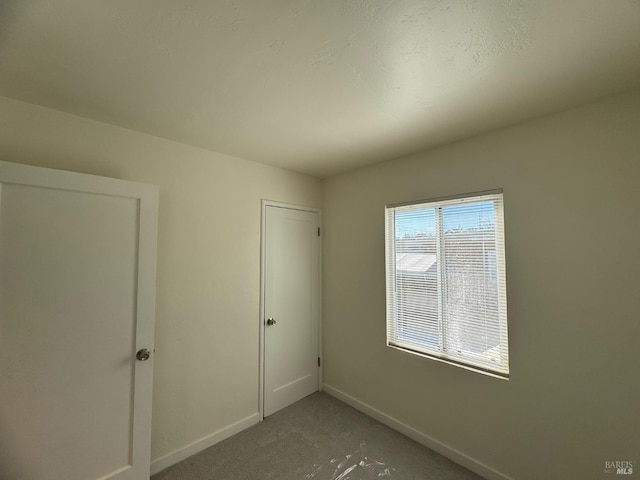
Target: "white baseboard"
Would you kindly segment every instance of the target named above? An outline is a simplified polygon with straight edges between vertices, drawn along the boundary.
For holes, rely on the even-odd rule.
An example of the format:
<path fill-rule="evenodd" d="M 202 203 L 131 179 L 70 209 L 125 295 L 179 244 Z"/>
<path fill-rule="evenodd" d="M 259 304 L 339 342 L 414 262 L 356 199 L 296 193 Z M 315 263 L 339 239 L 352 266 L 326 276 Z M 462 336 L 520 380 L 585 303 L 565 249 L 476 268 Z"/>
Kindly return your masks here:
<path fill-rule="evenodd" d="M 410 438 L 432 450 L 448 458 L 458 464 L 489 480 L 512 480 L 511 478 L 472 458 L 403 423 L 396 419 L 325 383 L 323 388 L 326 393 L 333 396 L 351 406 Z"/>
<path fill-rule="evenodd" d="M 209 435 L 180 449 L 156 459 L 151 462 L 151 476 L 191 456 L 224 440 L 260 422 L 260 416 L 258 412 L 247 417 Z"/>

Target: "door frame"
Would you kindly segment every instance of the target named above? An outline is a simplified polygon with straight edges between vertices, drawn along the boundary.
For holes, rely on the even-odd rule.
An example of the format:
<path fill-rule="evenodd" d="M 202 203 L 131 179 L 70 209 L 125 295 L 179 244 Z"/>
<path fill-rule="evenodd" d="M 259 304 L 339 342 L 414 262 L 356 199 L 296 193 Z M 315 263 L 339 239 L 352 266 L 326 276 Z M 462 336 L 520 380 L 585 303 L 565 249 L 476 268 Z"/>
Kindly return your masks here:
<path fill-rule="evenodd" d="M 262 199 L 261 204 L 261 231 L 260 286 L 259 329 L 259 395 L 258 402 L 259 418 L 261 422 L 264 418 L 265 354 L 265 302 L 266 238 L 266 215 L 267 207 L 272 207 L 311 212 L 318 214 L 318 225 L 322 233 L 322 213 L 320 209 L 292 204 Z M 323 369 L 324 365 L 322 351 L 322 305 L 323 301 L 322 292 L 322 236 L 320 233 L 319 237 L 318 262 L 319 260 L 318 271 L 319 278 L 318 287 L 318 295 L 319 301 L 317 306 L 318 326 L 318 355 L 321 360 L 318 372 L 318 390 L 322 390 L 323 378 Z"/>

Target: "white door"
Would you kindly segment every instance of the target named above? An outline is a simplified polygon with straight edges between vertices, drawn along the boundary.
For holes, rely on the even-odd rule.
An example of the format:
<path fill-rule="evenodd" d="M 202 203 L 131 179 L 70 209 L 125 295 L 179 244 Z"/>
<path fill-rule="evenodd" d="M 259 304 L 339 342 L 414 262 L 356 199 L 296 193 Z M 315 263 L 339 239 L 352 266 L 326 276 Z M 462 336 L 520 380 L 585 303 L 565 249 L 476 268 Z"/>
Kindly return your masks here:
<path fill-rule="evenodd" d="M 105 178 L 0 162 L 0 477 L 4 480 L 140 480 L 149 478 L 150 431 L 157 208 L 157 187 Z M 142 351 L 136 361 L 137 351 L 149 349 L 149 360 Z"/>
<path fill-rule="evenodd" d="M 318 390 L 319 372 L 320 251 L 319 246 L 319 212 L 266 205 L 264 213 L 264 261 L 263 265 L 264 295 L 264 398 L 263 415 L 267 416 L 292 403 Z"/>

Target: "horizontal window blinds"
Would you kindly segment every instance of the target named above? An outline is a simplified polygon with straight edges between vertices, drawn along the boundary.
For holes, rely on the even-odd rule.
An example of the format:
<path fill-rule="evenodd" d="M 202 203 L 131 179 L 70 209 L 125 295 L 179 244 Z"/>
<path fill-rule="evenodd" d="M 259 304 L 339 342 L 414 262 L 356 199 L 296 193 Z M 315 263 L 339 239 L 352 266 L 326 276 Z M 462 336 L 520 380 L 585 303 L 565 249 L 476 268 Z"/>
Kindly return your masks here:
<path fill-rule="evenodd" d="M 503 202 L 501 192 L 460 198 L 387 207 L 386 218 L 387 345 L 502 376 L 508 376 L 508 351 L 504 247 Z"/>

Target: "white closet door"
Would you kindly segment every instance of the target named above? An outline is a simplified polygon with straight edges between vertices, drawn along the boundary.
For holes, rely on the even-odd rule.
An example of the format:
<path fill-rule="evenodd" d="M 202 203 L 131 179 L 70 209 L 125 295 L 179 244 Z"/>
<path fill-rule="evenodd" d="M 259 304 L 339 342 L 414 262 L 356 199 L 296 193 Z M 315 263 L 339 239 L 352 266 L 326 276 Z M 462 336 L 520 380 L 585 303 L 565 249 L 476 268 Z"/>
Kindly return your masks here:
<path fill-rule="evenodd" d="M 264 310 L 265 314 L 264 347 L 264 405 L 263 410 L 265 417 L 319 389 L 319 344 L 320 256 L 318 229 L 319 225 L 319 212 L 272 206 L 265 206 L 264 251 Z"/>

